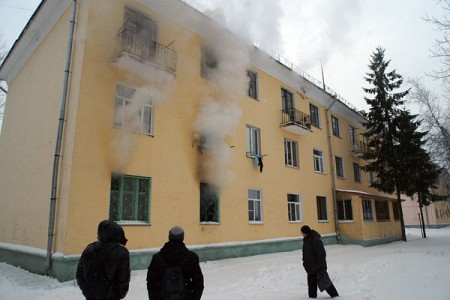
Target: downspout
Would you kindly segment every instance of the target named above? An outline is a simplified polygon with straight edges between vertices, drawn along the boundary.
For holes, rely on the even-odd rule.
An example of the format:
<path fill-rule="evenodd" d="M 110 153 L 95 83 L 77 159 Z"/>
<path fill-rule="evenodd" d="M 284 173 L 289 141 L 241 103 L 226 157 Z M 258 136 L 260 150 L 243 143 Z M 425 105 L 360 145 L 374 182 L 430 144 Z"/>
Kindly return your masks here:
<path fill-rule="evenodd" d="M 58 130 L 57 134 L 54 158 L 51 191 L 50 206 L 48 232 L 48 238 L 46 262 L 45 268 L 47 275 L 51 268 L 51 259 L 55 226 L 56 203 L 57 195 L 60 155 L 61 147 L 63 138 L 63 134 L 66 109 L 66 104 L 68 96 L 68 88 L 70 71 L 74 33 L 75 21 L 77 6 L 77 0 L 73 0 L 72 5 L 72 14 L 70 22 L 70 26 L 66 58 L 64 79 L 60 113 Z"/>
<path fill-rule="evenodd" d="M 337 204 L 336 181 L 335 166 L 333 158 L 334 156 L 332 140 L 330 124 L 330 117 L 329 112 L 333 105 L 336 103 L 337 99 L 338 98 L 334 97 L 332 102 L 326 109 L 327 135 L 328 139 L 330 163 L 331 169 L 332 186 L 333 208 L 337 241 L 339 244 L 341 239 L 338 219 Z"/>

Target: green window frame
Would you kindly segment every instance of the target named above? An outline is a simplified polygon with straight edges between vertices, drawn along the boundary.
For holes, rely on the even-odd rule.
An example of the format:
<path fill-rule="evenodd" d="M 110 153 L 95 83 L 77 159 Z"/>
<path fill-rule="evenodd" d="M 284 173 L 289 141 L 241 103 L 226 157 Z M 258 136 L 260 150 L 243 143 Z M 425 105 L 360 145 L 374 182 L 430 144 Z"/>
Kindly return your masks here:
<path fill-rule="evenodd" d="M 121 174 L 112 174 L 111 178 L 110 199 L 110 205 L 109 218 L 120 223 L 139 223 L 150 224 L 150 208 L 151 178 L 145 177 L 133 176 Z"/>

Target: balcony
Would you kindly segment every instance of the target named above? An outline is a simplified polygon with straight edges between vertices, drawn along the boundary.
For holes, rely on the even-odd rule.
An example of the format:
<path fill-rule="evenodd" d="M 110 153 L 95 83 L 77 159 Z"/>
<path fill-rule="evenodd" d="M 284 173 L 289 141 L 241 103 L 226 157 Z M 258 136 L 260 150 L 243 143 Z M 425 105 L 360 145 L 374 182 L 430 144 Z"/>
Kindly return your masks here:
<path fill-rule="evenodd" d="M 157 68 L 168 72 L 174 74 L 176 70 L 176 63 L 177 55 L 174 50 L 162 45 L 146 36 L 137 33 L 123 26 L 119 31 L 115 39 L 115 49 L 114 51 L 113 62 L 118 66 L 129 71 L 136 72 L 143 76 L 150 75 L 148 69 L 144 66 L 153 66 Z"/>
<path fill-rule="evenodd" d="M 350 143 L 351 149 L 352 154 L 358 157 L 362 157 L 367 151 L 367 144 L 361 141 L 358 142 Z"/>
<path fill-rule="evenodd" d="M 295 134 L 299 135 L 303 135 L 307 134 L 311 132 L 311 119 L 310 115 L 308 115 L 300 111 L 293 108 L 289 108 L 281 111 L 281 120 L 280 127 Z"/>

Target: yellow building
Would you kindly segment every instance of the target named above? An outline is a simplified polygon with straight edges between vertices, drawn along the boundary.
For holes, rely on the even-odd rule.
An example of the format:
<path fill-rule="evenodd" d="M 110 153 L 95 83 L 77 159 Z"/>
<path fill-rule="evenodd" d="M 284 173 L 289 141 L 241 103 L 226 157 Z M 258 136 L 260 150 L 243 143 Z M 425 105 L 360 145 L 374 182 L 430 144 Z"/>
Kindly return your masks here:
<path fill-rule="evenodd" d="M 306 223 L 322 234 L 326 243 L 345 242 L 370 245 L 401 239 L 401 231 L 395 199 L 370 188 L 370 176 L 359 169 L 364 163 L 360 158 L 364 145 L 361 135 L 363 116 L 324 89 L 313 79 L 295 72 L 289 64 L 280 62 L 235 36 L 197 10 L 179 0 L 152 0 L 82 1 L 42 1 L 0 68 L 0 79 L 8 82 L 8 95 L 0 141 L 0 259 L 38 273 L 47 273 L 63 281 L 73 278 L 76 265 L 83 248 L 96 238 L 97 224 L 104 219 L 114 219 L 124 226 L 132 256 L 132 268 L 137 269 L 147 268 L 153 252 L 166 241 L 168 229 L 175 224 L 185 227 L 187 245 L 195 249 L 202 260 L 207 260 L 297 249 L 301 247 L 299 228 Z"/>

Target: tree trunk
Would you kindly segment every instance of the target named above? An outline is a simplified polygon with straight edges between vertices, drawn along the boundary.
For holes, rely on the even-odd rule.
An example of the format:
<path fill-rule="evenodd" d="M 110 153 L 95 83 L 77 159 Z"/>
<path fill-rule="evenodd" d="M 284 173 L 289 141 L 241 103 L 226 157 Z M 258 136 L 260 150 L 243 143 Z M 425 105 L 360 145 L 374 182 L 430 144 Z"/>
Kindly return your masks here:
<path fill-rule="evenodd" d="M 405 227 L 404 220 L 401 203 L 401 195 L 397 188 L 397 201 L 399 209 L 399 214 L 401 227 L 402 235 L 402 241 L 407 242 Z"/>
<path fill-rule="evenodd" d="M 422 229 L 423 233 L 423 238 L 426 238 L 425 223 L 424 224 L 423 208 L 422 210 L 423 205 L 421 199 L 420 192 L 418 196 L 418 197 L 420 213 Z"/>

